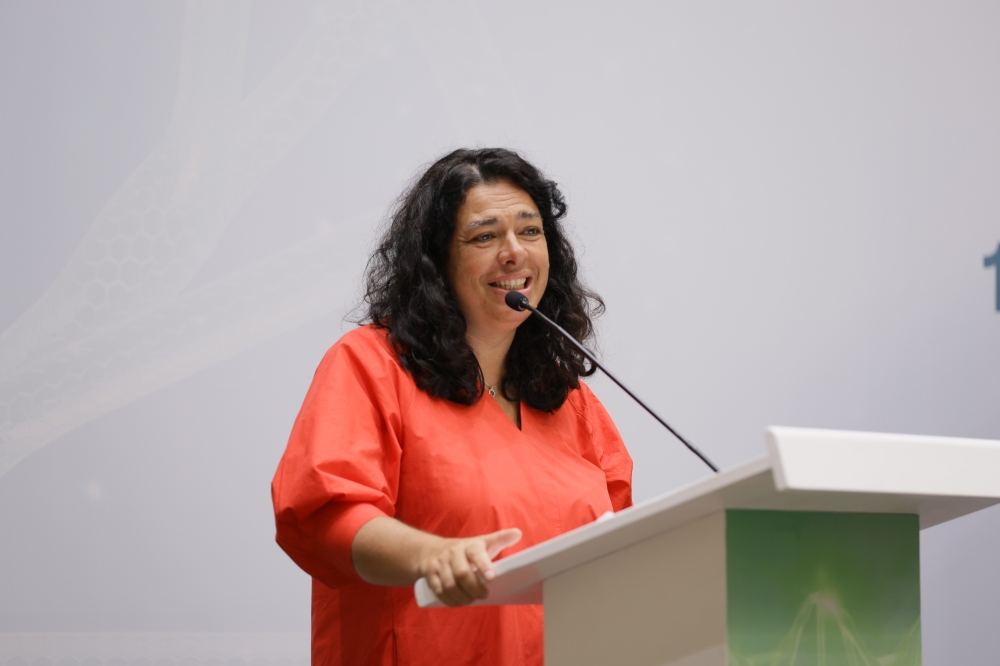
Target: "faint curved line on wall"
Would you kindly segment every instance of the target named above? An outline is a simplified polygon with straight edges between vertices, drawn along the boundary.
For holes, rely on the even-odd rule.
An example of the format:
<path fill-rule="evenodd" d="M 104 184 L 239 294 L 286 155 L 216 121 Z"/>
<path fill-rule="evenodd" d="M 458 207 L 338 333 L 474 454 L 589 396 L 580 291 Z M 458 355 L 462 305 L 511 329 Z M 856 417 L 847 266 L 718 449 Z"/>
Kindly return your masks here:
<path fill-rule="evenodd" d="M 339 267 L 352 260 L 345 254 L 353 245 L 343 243 L 339 234 L 331 233 L 316 236 L 168 302 L 160 308 L 118 324 L 23 369 L 13 380 L 0 380 L 0 403 L 9 410 L 0 432 L 0 476 L 29 453 L 86 422 L 325 314 L 348 298 L 351 284 L 338 279 Z"/>
<path fill-rule="evenodd" d="M 0 476 L 34 450 L 90 420 L 331 310 L 342 294 L 329 271 L 340 246 L 334 237 L 320 237 L 297 245 L 213 283 L 182 294 L 211 253 L 229 222 L 262 180 L 323 116 L 379 47 L 379 38 L 391 27 L 393 2 L 320 4 L 310 27 L 290 53 L 246 99 L 238 102 L 246 29 L 246 2 L 189 3 L 185 18 L 177 103 L 164 139 L 109 201 L 60 275 L 39 301 L 0 336 Z"/>

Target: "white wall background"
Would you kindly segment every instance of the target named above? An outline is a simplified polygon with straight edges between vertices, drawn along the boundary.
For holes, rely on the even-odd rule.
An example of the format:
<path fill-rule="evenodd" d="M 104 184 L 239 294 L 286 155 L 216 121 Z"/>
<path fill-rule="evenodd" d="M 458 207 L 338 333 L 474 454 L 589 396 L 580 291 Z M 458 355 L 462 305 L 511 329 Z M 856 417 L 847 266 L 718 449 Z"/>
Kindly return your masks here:
<path fill-rule="evenodd" d="M 402 2 L 2 2 L 0 9 L 0 644 L 5 665 L 130 654 L 115 637 L 127 632 L 161 658 L 302 660 L 309 615 L 309 580 L 275 547 L 267 486 L 316 363 L 341 333 L 377 223 L 410 176 L 453 146 L 499 144 L 521 150 L 563 185 L 589 281 L 609 303 L 600 345 L 610 366 L 725 467 L 762 453 L 764 425 L 777 424 L 1000 439 L 1000 313 L 994 309 L 995 276 L 982 262 L 1000 243 L 1000 6 L 993 2 Z M 994 508 L 923 533 L 924 648 L 927 665 L 993 666 L 1000 651 L 1000 510 Z M 646 499 L 701 476 L 697 462 L 605 382 L 594 380 L 636 459 L 635 496 Z"/>

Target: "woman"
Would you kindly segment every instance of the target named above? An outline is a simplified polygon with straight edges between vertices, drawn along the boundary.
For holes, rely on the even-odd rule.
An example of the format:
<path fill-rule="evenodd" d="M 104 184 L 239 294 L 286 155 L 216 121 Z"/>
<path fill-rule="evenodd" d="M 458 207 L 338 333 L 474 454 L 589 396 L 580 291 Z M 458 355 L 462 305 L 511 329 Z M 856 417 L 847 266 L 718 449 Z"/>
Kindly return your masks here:
<path fill-rule="evenodd" d="M 501 149 L 457 150 L 432 165 L 401 199 L 383 240 L 367 267 L 367 325 L 349 332 L 330 349 L 317 370 L 273 482 L 278 544 L 313 578 L 313 664 L 543 664 L 542 612 L 539 606 L 418 609 L 411 586 L 423 575 L 440 599 L 450 606 L 463 606 L 486 596 L 495 556 L 513 553 L 631 505 L 631 460 L 607 412 L 580 378 L 595 371 L 574 349 L 532 317 L 504 305 L 506 291 L 515 290 L 581 340 L 592 336 L 591 310 L 604 304 L 580 283 L 573 251 L 560 226 L 566 207 L 557 186 L 514 152 Z"/>

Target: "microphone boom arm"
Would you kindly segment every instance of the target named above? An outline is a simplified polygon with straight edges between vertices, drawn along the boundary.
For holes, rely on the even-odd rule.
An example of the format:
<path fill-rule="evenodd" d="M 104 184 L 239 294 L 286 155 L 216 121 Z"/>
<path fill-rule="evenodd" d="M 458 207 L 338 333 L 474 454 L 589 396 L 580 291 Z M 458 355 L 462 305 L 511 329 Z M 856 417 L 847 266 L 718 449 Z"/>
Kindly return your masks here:
<path fill-rule="evenodd" d="M 598 368 L 631 397 L 703 462 L 715 473 L 719 473 L 719 468 L 714 464 L 697 448 L 683 437 L 661 417 L 597 360 L 594 355 L 559 325 L 531 305 L 523 294 L 515 291 L 509 291 L 505 299 L 506 304 L 516 310 L 528 310 L 533 314 L 539 317 L 556 330 L 594 365 Z M 518 297 L 511 297 L 514 293 Z"/>

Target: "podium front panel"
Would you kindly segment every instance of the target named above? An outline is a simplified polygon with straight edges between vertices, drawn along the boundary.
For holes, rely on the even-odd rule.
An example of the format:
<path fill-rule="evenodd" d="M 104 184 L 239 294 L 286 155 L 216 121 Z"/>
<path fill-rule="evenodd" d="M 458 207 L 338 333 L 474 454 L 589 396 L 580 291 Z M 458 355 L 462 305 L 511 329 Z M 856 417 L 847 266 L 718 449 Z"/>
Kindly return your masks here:
<path fill-rule="evenodd" d="M 546 666 L 622 663 L 639 666 L 920 666 L 921 658 L 919 566 L 919 519 L 916 515 L 755 510 L 723 510 L 609 554 L 544 581 Z"/>
<path fill-rule="evenodd" d="M 657 666 L 724 666 L 726 658 L 725 515 L 717 512 L 546 580 L 543 591 L 545 608 L 545 666 L 574 666 L 618 664 Z"/>

